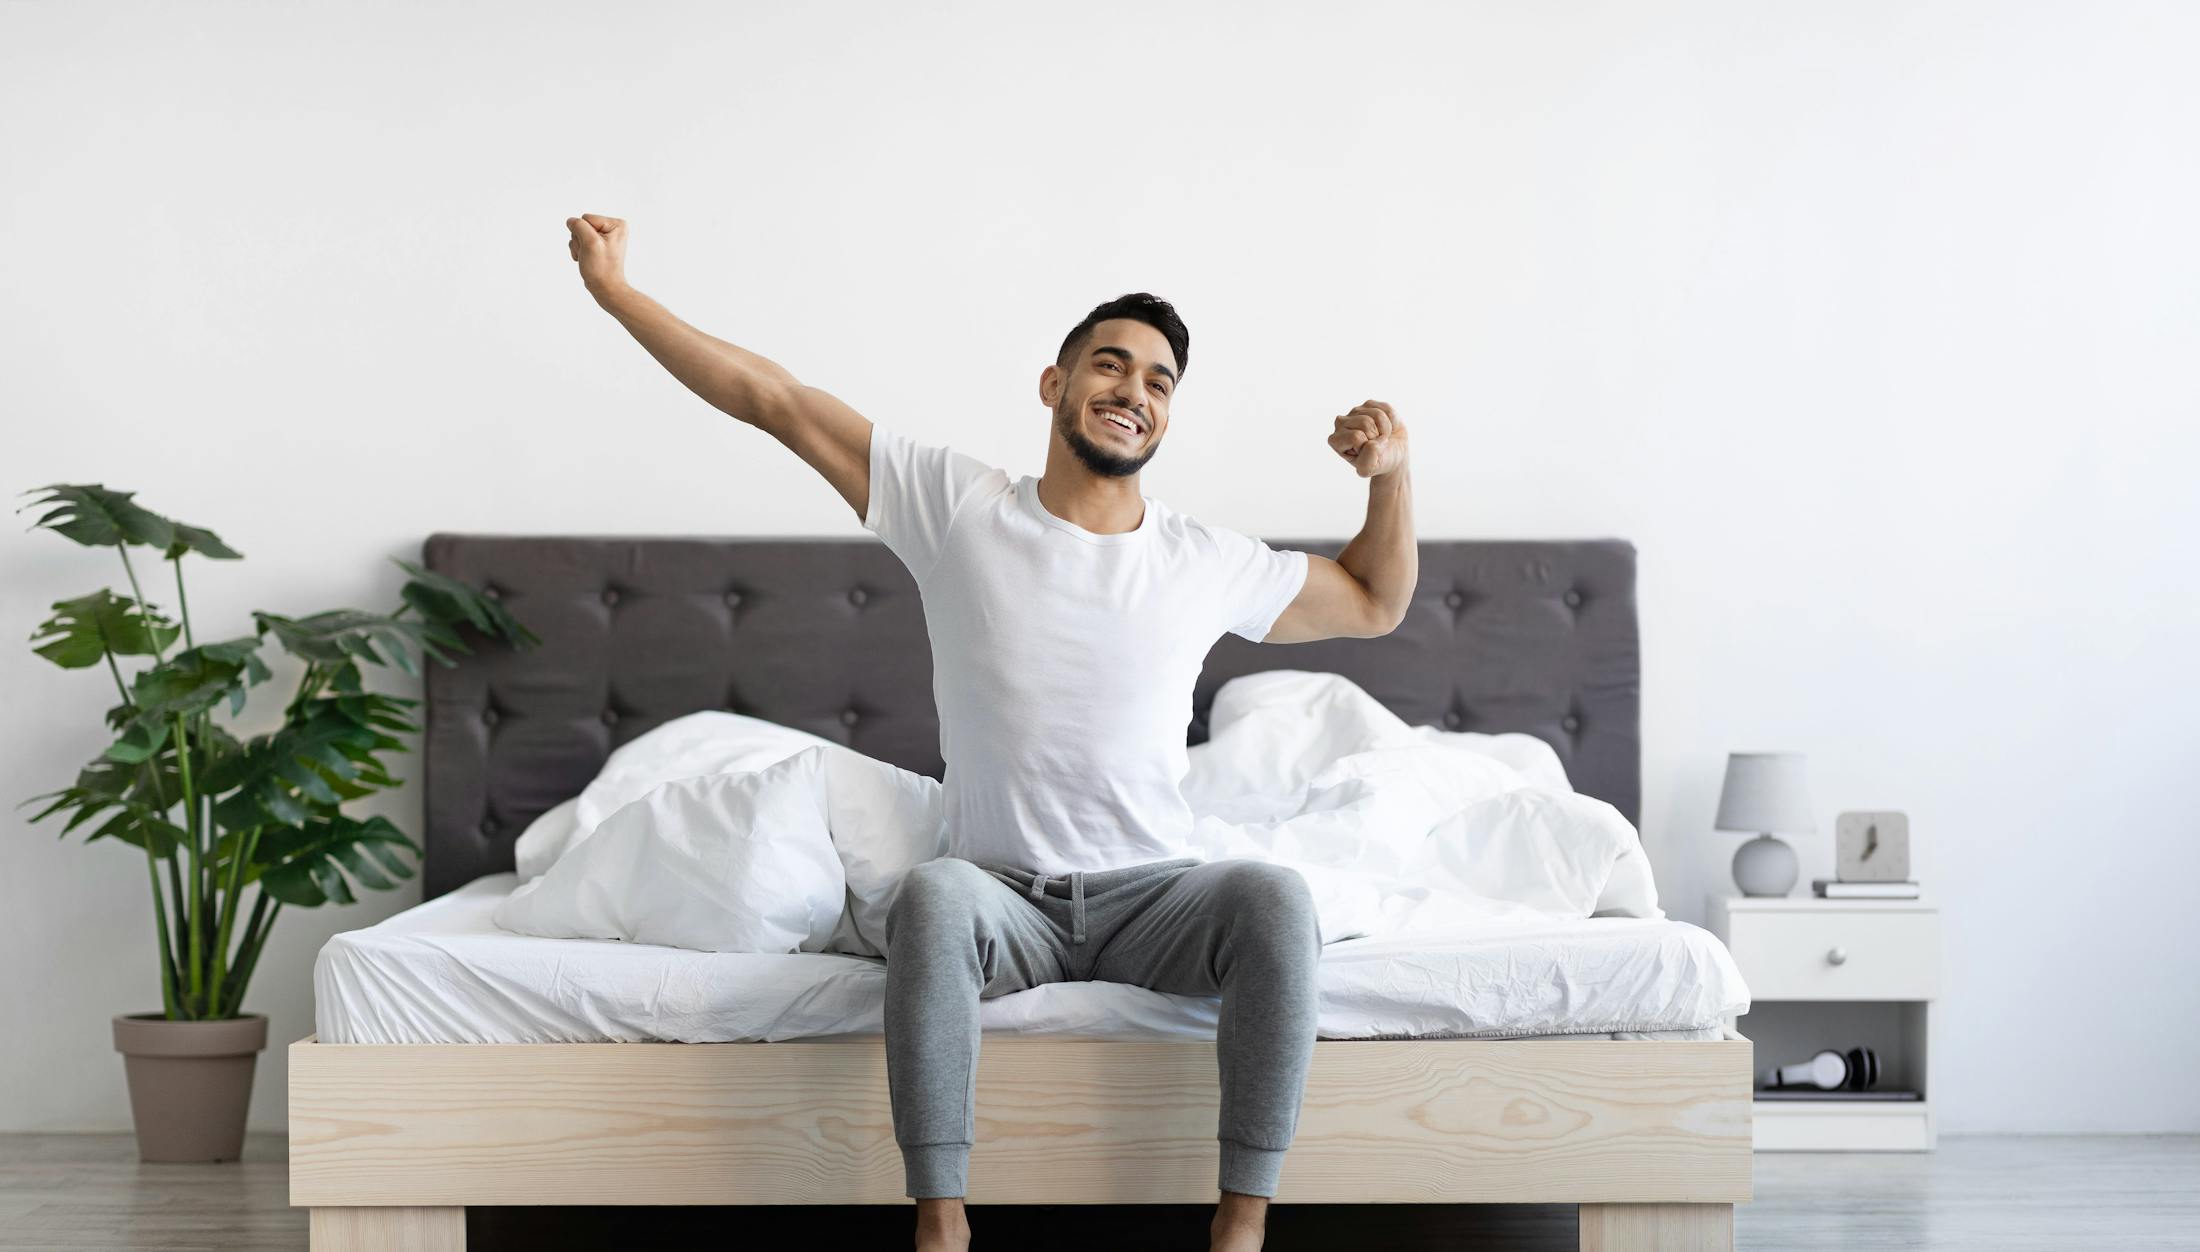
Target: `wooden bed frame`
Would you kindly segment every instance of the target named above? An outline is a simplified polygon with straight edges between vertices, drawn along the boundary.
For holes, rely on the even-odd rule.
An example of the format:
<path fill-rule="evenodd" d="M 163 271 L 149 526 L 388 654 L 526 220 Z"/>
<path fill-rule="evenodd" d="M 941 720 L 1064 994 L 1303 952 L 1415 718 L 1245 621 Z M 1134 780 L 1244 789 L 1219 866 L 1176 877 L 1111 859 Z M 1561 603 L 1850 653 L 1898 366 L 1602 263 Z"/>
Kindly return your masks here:
<path fill-rule="evenodd" d="M 907 1205 L 879 1038 L 758 1043 L 324 1044 L 311 1034 L 288 1047 L 291 1204 L 310 1207 L 313 1252 L 455 1252 L 465 1246 L 468 1205 Z M 531 818 L 586 785 L 614 742 L 695 708 L 727 707 L 841 739 L 914 769 L 937 764 L 935 726 L 892 719 L 898 702 L 930 701 L 929 653 L 906 646 L 916 591 L 880 545 L 864 542 L 436 536 L 426 546 L 430 566 L 495 590 L 547 643 L 531 652 L 485 652 L 428 679 L 428 897 L 511 865 L 511 842 Z M 1581 1249 L 1732 1249 L 1733 1206 L 1751 1198 L 1752 1044 L 1725 1026 L 1718 1040 L 1318 1040 L 1275 1204 L 1573 1203 L 1579 1205 Z M 1632 547 L 1621 541 L 1423 544 L 1421 594 L 1393 654 L 1358 652 L 1391 639 L 1216 647 L 1195 697 L 1195 740 L 1216 687 L 1235 673 L 1282 667 L 1343 671 L 1411 722 L 1536 731 L 1555 743 L 1578 789 L 1611 801 L 1634 821 L 1639 788 Z M 1218 1093 L 1213 1042 L 989 1036 L 982 1045 L 970 1204 L 1213 1203 Z M 724 606 L 717 628 L 753 631 L 733 647 L 708 639 L 707 604 Z M 857 610 L 855 625 L 821 617 L 819 586 Z M 1549 648 L 1552 604 L 1571 613 L 1566 647 Z M 1430 666 L 1432 656 L 1471 656 L 1471 665 Z M 1332 555 L 1340 544 L 1278 542 Z M 583 704 L 618 716 L 575 718 Z"/>

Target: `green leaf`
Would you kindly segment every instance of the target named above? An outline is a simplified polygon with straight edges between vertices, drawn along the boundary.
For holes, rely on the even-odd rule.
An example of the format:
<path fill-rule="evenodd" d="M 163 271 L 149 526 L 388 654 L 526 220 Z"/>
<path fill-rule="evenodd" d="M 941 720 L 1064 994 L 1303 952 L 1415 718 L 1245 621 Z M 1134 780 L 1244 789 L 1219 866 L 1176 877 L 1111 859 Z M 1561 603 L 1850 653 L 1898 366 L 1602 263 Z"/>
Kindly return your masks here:
<path fill-rule="evenodd" d="M 358 843 L 339 843 L 332 848 L 332 854 L 359 883 L 371 890 L 391 890 L 396 884 L 381 873 Z"/>
<path fill-rule="evenodd" d="M 131 684 L 135 707 L 127 712 L 124 740 L 107 753 L 115 760 L 138 760 L 158 749 L 165 740 L 169 719 L 202 714 L 227 695 L 233 713 L 242 710 L 248 685 L 266 680 L 272 674 L 255 653 L 261 642 L 255 637 L 245 637 L 188 648 L 138 674 Z"/>
<path fill-rule="evenodd" d="M 88 837 L 87 842 L 104 837 L 114 837 L 132 845 L 149 850 L 157 857 L 170 857 L 189 840 L 188 831 L 157 815 L 132 807 L 118 813 L 103 826 Z"/>
<path fill-rule="evenodd" d="M 395 664 L 409 675 L 418 676 L 419 671 L 410 650 L 429 648 L 425 623 L 343 608 L 298 619 L 257 611 L 252 615 L 262 632 L 272 632 L 285 650 L 313 664 L 346 666 L 352 670 L 350 682 L 355 691 L 358 685 L 355 657 L 377 665 L 390 664 L 373 647 L 378 640 L 391 652 Z"/>
<path fill-rule="evenodd" d="M 285 903 L 314 907 L 330 902 L 351 903 L 356 898 L 345 876 L 346 869 L 365 890 L 388 890 L 414 872 L 396 852 L 401 848 L 418 853 L 417 846 L 385 818 L 378 816 L 361 821 L 339 814 L 328 814 L 296 827 L 263 832 L 254 857 L 265 864 L 260 880 L 269 894 Z"/>
<path fill-rule="evenodd" d="M 175 538 L 164 554 L 166 559 L 173 560 L 188 552 L 197 552 L 210 558 L 223 559 L 239 559 L 241 554 L 229 548 L 210 531 L 180 523 L 172 523 Z"/>
<path fill-rule="evenodd" d="M 348 904 L 356 902 L 340 869 L 332 857 L 324 856 L 307 862 L 308 871 L 327 899 L 338 904 Z"/>
<path fill-rule="evenodd" d="M 267 868 L 261 878 L 262 888 L 281 903 L 305 907 L 317 907 L 326 902 L 326 897 L 314 881 L 307 865 L 300 863 L 288 863 Z"/>
<path fill-rule="evenodd" d="M 305 822 L 316 806 L 330 807 L 398 784 L 375 754 L 384 751 L 402 751 L 406 745 L 371 724 L 392 698 L 371 695 L 322 697 L 307 701 L 285 726 L 222 759 L 209 773 L 204 784 L 213 793 L 233 790 L 238 794 L 217 805 L 217 822 L 232 829 L 261 824 L 294 825 Z"/>
<path fill-rule="evenodd" d="M 359 669 L 355 662 L 347 660 L 333 671 L 330 680 L 330 689 L 343 694 L 360 694 L 364 690 Z"/>
<path fill-rule="evenodd" d="M 31 820 L 37 820 L 65 808 L 75 808 L 75 814 L 59 833 L 62 838 L 81 825 L 108 813 L 106 820 L 87 837 L 87 842 L 110 836 L 151 851 L 156 857 L 171 857 L 189 834 L 168 820 L 156 806 L 135 800 L 98 794 L 78 786 L 53 794 L 61 798 Z"/>
<path fill-rule="evenodd" d="M 167 743 L 169 728 L 167 721 L 147 718 L 134 721 L 116 742 L 108 747 L 104 755 L 113 761 L 129 764 L 137 764 L 151 759 Z"/>
<path fill-rule="evenodd" d="M 441 648 L 471 653 L 455 627 L 465 623 L 484 633 L 529 646 L 540 645 L 541 639 L 519 621 L 499 602 L 472 585 L 400 558 L 392 559 L 412 577 L 401 590 L 401 598 L 418 612 L 431 629 L 425 632 L 427 654 L 447 667 L 456 664 Z"/>
<path fill-rule="evenodd" d="M 135 602 L 115 596 L 107 587 L 77 598 L 51 604 L 58 614 L 39 627 L 32 637 L 34 650 L 64 668 L 82 668 L 96 665 L 110 656 L 155 656 L 178 637 L 181 628 L 155 612 L 149 617 L 139 612 Z"/>
<path fill-rule="evenodd" d="M 17 509 L 57 505 L 33 526 L 52 529 L 85 546 L 121 546 L 128 544 L 167 548 L 176 541 L 175 524 L 131 502 L 135 492 L 113 491 L 97 483 L 85 485 L 55 484 L 36 489 L 49 494 Z"/>

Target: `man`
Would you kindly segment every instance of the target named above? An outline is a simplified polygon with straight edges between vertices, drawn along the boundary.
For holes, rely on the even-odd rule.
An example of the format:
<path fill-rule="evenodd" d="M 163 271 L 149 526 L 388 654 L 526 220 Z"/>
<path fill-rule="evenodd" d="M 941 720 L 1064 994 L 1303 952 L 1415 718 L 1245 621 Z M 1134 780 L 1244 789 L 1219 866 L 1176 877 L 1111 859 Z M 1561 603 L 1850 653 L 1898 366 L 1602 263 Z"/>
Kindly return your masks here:
<path fill-rule="evenodd" d="M 1206 653 L 1224 631 L 1271 643 L 1386 634 L 1402 620 L 1417 578 L 1404 427 L 1387 404 L 1370 401 L 1337 418 L 1328 444 L 1371 484 L 1366 524 L 1335 560 L 1283 549 L 1190 518 L 1139 492 L 1139 472 L 1160 446 L 1188 357 L 1188 334 L 1170 304 L 1142 292 L 1102 304 L 1072 330 L 1038 385 L 1052 418 L 1044 475 L 1019 479 L 947 447 L 918 444 L 869 420 L 763 357 L 693 329 L 625 281 L 626 223 L 587 213 L 568 220 L 570 251 L 590 292 L 676 378 L 716 407 L 771 434 L 821 474 L 916 577 L 934 653 L 949 853 L 906 874 L 888 915 L 885 1026 L 891 1106 L 922 1249 L 968 1248 L 963 1199 L 974 1129 L 981 1000 L 1054 981 L 1098 979 L 1221 999 L 1218 1021 L 1220 1203 L 1210 1228 L 1213 1249 L 1259 1249 L 1315 1040 L 1319 929 L 1306 882 L 1292 869 L 1246 858 L 1204 863 L 1185 853 L 1193 820 L 1182 794 L 1190 694 Z"/>

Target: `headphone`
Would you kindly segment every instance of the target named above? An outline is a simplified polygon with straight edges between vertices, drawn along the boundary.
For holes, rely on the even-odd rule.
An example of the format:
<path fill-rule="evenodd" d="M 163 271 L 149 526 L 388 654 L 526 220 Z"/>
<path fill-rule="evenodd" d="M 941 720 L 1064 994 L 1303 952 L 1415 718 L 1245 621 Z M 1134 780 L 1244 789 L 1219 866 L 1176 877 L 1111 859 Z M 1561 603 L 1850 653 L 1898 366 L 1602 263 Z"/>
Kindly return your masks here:
<path fill-rule="evenodd" d="M 1849 1049 L 1845 1054 L 1829 1049 L 1820 1051 L 1809 1060 L 1765 1070 L 1759 1077 L 1760 1085 L 1766 1088 L 1791 1088 L 1811 1086 L 1826 1090 L 1843 1088 L 1862 1091 L 1875 1087 L 1881 1074 L 1879 1058 L 1872 1048 L 1865 1046 Z"/>

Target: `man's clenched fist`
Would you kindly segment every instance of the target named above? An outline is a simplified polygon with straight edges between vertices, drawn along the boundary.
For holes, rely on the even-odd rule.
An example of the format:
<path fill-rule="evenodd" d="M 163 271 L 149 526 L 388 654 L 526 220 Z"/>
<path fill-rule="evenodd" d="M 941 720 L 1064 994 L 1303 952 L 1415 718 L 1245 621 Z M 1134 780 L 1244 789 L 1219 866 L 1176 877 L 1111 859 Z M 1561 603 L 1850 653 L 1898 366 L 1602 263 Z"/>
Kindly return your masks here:
<path fill-rule="evenodd" d="M 625 284 L 623 271 L 627 240 L 627 225 L 624 220 L 596 214 L 583 214 L 566 220 L 570 232 L 569 253 L 578 264 L 584 282 L 593 294 Z"/>
<path fill-rule="evenodd" d="M 1407 431 L 1404 423 L 1396 418 L 1389 403 L 1370 400 L 1335 419 L 1337 429 L 1328 439 L 1330 446 L 1352 465 L 1359 476 L 1366 478 L 1391 472 L 1405 465 L 1407 454 Z"/>

